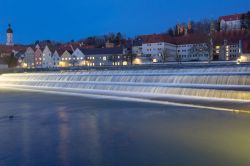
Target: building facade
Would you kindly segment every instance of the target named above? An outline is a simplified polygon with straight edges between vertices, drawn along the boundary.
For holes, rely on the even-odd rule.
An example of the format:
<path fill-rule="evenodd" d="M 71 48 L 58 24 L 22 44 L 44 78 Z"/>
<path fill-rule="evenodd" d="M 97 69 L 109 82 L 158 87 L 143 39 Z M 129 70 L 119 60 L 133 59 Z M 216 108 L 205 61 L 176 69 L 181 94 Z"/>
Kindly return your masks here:
<path fill-rule="evenodd" d="M 32 47 L 28 47 L 25 52 L 24 54 L 23 65 L 27 68 L 35 68 L 35 53 Z"/>
<path fill-rule="evenodd" d="M 42 66 L 42 68 L 52 68 L 53 67 L 52 54 L 52 53 L 49 47 L 46 45 L 43 51 Z"/>
<path fill-rule="evenodd" d="M 35 55 L 35 68 L 42 68 L 43 62 L 43 53 L 39 45 L 36 46 Z"/>
<path fill-rule="evenodd" d="M 125 66 L 130 64 L 130 60 L 128 55 L 127 50 L 121 47 L 119 47 L 114 48 L 104 48 L 86 49 L 81 49 L 81 51 L 85 56 L 85 65 L 88 66 Z"/>
<path fill-rule="evenodd" d="M 237 14 L 233 15 L 223 16 L 219 18 L 220 26 L 220 30 L 223 31 L 238 30 L 242 28 L 242 22 L 244 14 Z"/>

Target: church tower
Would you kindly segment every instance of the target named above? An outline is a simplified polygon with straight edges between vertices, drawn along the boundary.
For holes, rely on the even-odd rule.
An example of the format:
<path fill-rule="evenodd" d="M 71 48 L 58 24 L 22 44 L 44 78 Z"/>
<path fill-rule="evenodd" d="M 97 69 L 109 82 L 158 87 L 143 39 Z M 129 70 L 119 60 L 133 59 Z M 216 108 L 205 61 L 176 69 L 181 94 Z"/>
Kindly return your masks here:
<path fill-rule="evenodd" d="M 11 46 L 13 46 L 14 45 L 13 40 L 13 31 L 11 27 L 11 23 L 10 25 L 9 23 L 8 28 L 6 32 L 7 34 L 7 38 L 6 45 Z"/>

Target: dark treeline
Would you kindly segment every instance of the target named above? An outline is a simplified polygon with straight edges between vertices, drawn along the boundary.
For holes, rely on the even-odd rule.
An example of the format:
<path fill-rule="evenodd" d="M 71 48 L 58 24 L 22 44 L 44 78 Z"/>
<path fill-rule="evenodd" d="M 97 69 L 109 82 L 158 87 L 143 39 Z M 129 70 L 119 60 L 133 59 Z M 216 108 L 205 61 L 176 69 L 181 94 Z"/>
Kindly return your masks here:
<path fill-rule="evenodd" d="M 97 48 L 101 48 L 105 47 L 106 43 L 110 43 L 114 44 L 115 47 L 118 47 L 125 44 L 127 39 L 126 36 L 119 32 L 117 33 L 116 34 L 111 32 L 112 33 L 105 34 L 107 35 L 98 36 L 94 36 L 88 37 L 85 39 L 81 39 L 79 42 L 85 45 L 88 45 L 93 46 Z"/>

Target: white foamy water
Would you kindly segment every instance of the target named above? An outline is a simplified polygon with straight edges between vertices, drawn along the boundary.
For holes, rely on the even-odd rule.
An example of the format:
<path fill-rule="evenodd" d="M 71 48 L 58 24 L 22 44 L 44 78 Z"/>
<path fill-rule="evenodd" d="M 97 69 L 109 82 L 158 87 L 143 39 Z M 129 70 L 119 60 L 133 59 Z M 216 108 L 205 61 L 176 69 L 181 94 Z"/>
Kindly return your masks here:
<path fill-rule="evenodd" d="M 192 97 L 238 100 L 250 101 L 250 67 L 224 67 L 218 68 L 205 68 L 183 69 L 150 70 L 126 70 L 120 71 L 116 70 L 104 71 L 87 71 L 65 72 L 43 73 L 3 74 L 0 78 L 0 85 L 9 87 L 38 89 L 47 88 L 63 91 L 68 90 L 83 90 L 84 92 L 79 91 L 79 93 L 86 93 L 87 91 L 104 92 L 109 92 L 109 96 L 113 94 L 111 92 L 123 94 L 135 93 L 142 96 L 146 94 L 169 96 L 169 95 L 185 97 Z"/>

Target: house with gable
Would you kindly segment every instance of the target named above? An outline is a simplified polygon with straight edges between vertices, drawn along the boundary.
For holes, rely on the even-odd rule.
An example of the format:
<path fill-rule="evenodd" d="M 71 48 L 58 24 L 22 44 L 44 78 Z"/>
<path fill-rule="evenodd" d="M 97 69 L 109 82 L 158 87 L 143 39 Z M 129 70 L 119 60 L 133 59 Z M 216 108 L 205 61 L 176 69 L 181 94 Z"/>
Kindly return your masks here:
<path fill-rule="evenodd" d="M 60 56 L 58 52 L 56 51 L 58 50 L 55 50 L 52 56 L 52 64 L 53 68 L 58 68 L 59 66 L 60 60 Z"/>
<path fill-rule="evenodd" d="M 43 51 L 42 66 L 42 68 L 52 68 L 53 66 L 52 56 L 52 52 L 51 47 L 50 49 L 48 45 L 46 45 Z"/>
<path fill-rule="evenodd" d="M 35 50 L 35 68 L 42 68 L 43 58 L 43 52 L 39 45 L 36 45 Z"/>
<path fill-rule="evenodd" d="M 85 56 L 82 51 L 78 48 L 76 48 L 72 54 L 73 61 L 74 59 L 76 62 L 76 64 L 74 65 L 79 66 L 84 66 L 85 64 Z"/>
<path fill-rule="evenodd" d="M 25 52 L 24 55 L 23 63 L 25 67 L 26 65 L 27 67 L 28 68 L 35 68 L 35 52 L 33 48 L 32 47 L 28 47 Z"/>

